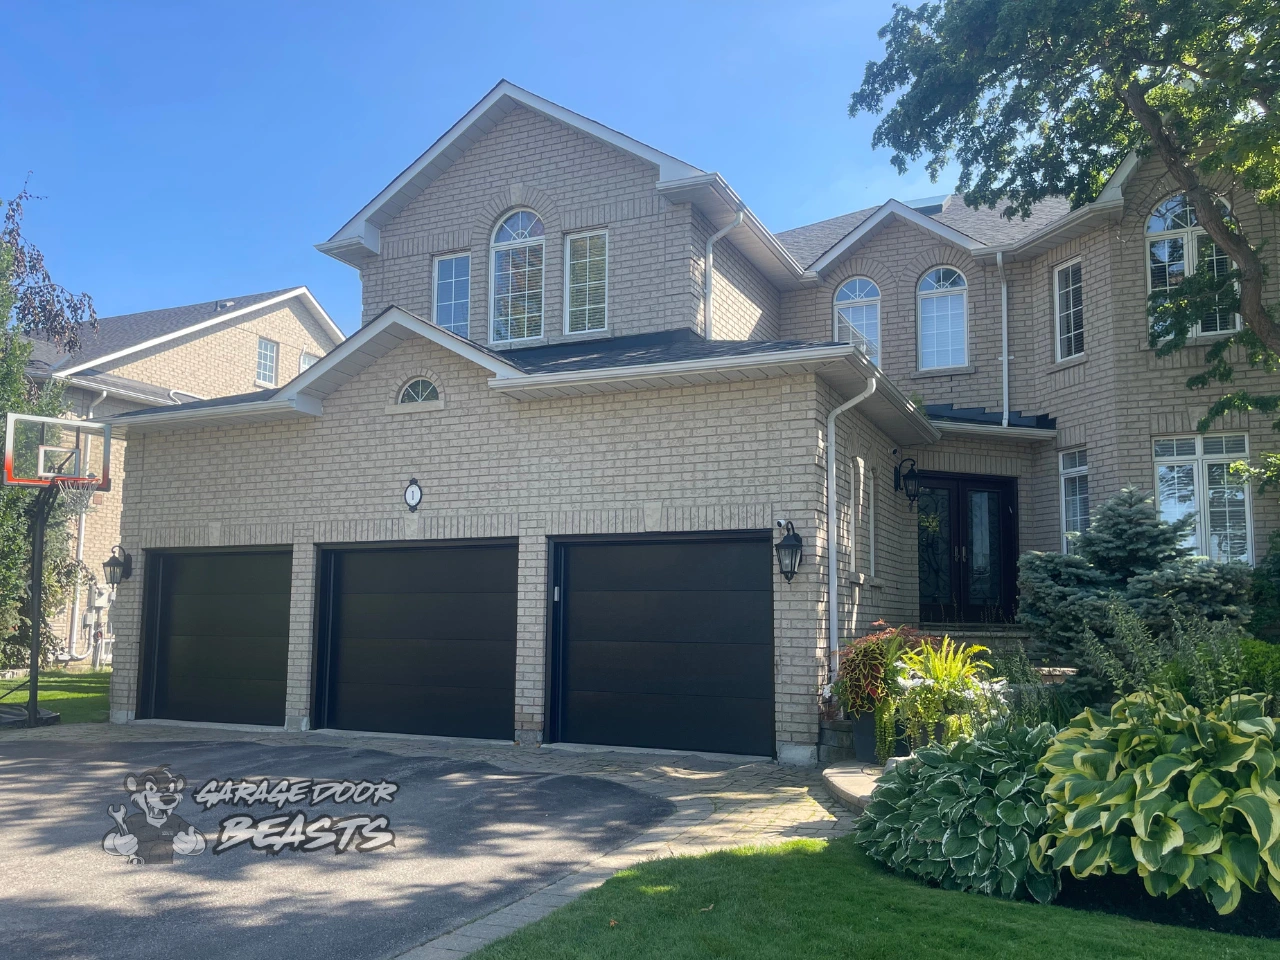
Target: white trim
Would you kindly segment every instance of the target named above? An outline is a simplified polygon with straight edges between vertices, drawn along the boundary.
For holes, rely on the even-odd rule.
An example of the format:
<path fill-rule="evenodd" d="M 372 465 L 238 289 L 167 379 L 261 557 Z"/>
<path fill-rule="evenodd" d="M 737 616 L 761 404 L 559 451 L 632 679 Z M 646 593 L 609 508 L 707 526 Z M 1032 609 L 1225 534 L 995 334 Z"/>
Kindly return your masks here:
<path fill-rule="evenodd" d="M 309 308 L 328 326 L 335 339 L 335 346 L 346 339 L 306 287 L 298 287 L 276 296 L 245 307 L 226 311 L 206 320 L 115 352 L 86 361 L 59 371 L 59 376 L 64 377 L 117 360 L 124 357 L 225 322 L 258 310 L 284 302 L 295 297 L 301 297 Z"/>
<path fill-rule="evenodd" d="M 566 336 L 578 336 L 590 333 L 603 333 L 608 331 L 609 327 L 608 313 L 609 283 L 609 232 L 607 227 L 580 231 L 564 235 L 563 264 L 563 320 L 562 333 Z M 599 328 L 585 328 L 580 331 L 570 331 L 570 282 L 569 278 L 570 264 L 569 248 L 572 240 L 589 238 L 594 236 L 604 236 L 605 243 L 605 325 Z"/>
<path fill-rule="evenodd" d="M 303 395 L 286 398 L 278 396 L 269 399 L 200 407 L 192 409 L 159 409 L 155 411 L 128 416 L 119 415 L 99 422 L 114 423 L 119 428 L 127 429 L 133 426 L 161 422 L 179 423 L 212 418 L 220 418 L 294 412 L 310 416 L 320 416 L 324 412 L 320 399 Z"/>
<path fill-rule="evenodd" d="M 1064 357 L 1061 350 L 1062 344 L 1060 302 L 1061 290 L 1059 281 L 1061 272 L 1075 265 L 1079 264 L 1081 268 L 1081 283 L 1082 311 L 1083 311 L 1084 277 L 1082 258 L 1077 256 L 1053 267 L 1053 290 L 1054 306 L 1053 313 L 1054 327 L 1053 331 L 1055 344 L 1055 363 L 1083 356 L 1085 352 L 1084 345 L 1079 353 L 1075 353 Z"/>
<path fill-rule="evenodd" d="M 395 404 L 414 405 L 439 401 L 440 397 L 439 388 L 436 382 L 432 377 L 422 374 L 418 374 L 409 378 L 400 386 L 396 392 Z M 421 381 L 426 381 L 436 393 L 436 400 L 413 400 L 405 401 L 404 396 L 410 386 Z"/>
<path fill-rule="evenodd" d="M 491 231 L 488 256 L 489 262 L 488 295 L 488 342 L 493 345 L 518 343 L 539 340 L 545 338 L 546 316 L 546 225 L 537 211 L 527 207 L 518 207 L 505 212 Z M 501 251 L 540 246 L 542 250 L 542 261 L 539 268 L 542 276 L 540 287 L 541 301 L 539 332 L 534 336 L 510 337 L 499 340 L 494 336 L 495 322 L 496 289 L 495 284 L 496 255 Z M 532 214 L 543 226 L 543 236 L 536 238 L 498 242 L 494 239 L 498 230 L 513 216 L 523 211 Z M 527 332 L 528 324 L 526 319 L 525 327 Z"/>
<path fill-rule="evenodd" d="M 970 365 L 969 326 L 969 287 L 967 277 L 964 272 L 957 267 L 946 264 L 937 264 L 923 272 L 915 284 L 916 298 L 916 318 L 917 372 L 930 374 L 950 370 L 965 369 Z M 963 297 L 963 311 L 964 357 L 962 363 L 928 367 L 923 366 L 923 341 L 921 332 L 922 318 L 921 304 L 925 298 L 936 299 L 955 295 L 959 292 Z M 965 285 L 961 288 L 949 288 L 940 290 L 922 291 L 921 286 L 924 279 L 934 272 L 949 269 L 959 275 Z"/>
<path fill-rule="evenodd" d="M 268 388 L 273 388 L 279 385 L 281 343 L 259 334 L 257 341 L 255 356 L 255 384 Z M 270 371 L 272 375 L 270 381 L 261 376 L 263 365 L 263 348 L 264 344 L 270 345 Z"/>
<path fill-rule="evenodd" d="M 463 155 L 467 147 L 494 128 L 517 105 L 533 110 L 656 166 L 659 180 L 675 180 L 703 175 L 703 171 L 610 128 L 523 89 L 504 79 L 497 84 L 459 120 L 328 240 L 315 246 L 322 252 L 348 263 L 359 262 L 348 258 L 377 254 L 380 246 L 380 229 Z"/>
<path fill-rule="evenodd" d="M 471 263 L 472 255 L 470 249 L 432 255 L 432 289 L 431 293 L 432 315 L 432 321 L 439 327 L 439 266 L 442 261 L 459 259 L 463 257 L 468 257 L 468 288 L 466 332 L 458 335 L 469 338 L 470 330 L 470 320 L 472 300 L 471 293 Z M 457 333 L 452 327 L 444 327 L 452 332 Z M 456 300 L 450 302 L 457 304 Z"/>
<path fill-rule="evenodd" d="M 942 434 L 1002 437 L 1010 439 L 1024 439 L 1036 441 L 1051 441 L 1057 437 L 1057 428 L 1044 428 L 1005 426 L 999 424 L 969 423 L 941 420 L 930 420 L 931 424 Z"/>
<path fill-rule="evenodd" d="M 298 372 L 299 374 L 310 368 L 321 359 L 320 355 L 313 354 L 308 351 L 304 350 L 299 354 Z M 304 361 L 310 356 L 312 363 L 304 365 Z"/>
<path fill-rule="evenodd" d="M 895 217 L 922 228 L 971 253 L 983 248 L 978 241 L 896 200 L 891 199 L 885 203 L 809 267 L 813 273 L 821 274 L 872 232 L 877 227 L 888 218 Z"/>
<path fill-rule="evenodd" d="M 1189 227 L 1153 232 L 1147 230 L 1146 224 L 1157 208 L 1177 197 L 1185 197 L 1185 191 L 1174 191 L 1152 206 L 1144 219 L 1143 268 L 1146 280 L 1146 289 L 1148 297 L 1154 292 L 1152 288 L 1150 247 L 1152 243 L 1181 238 L 1184 243 L 1183 257 L 1184 279 L 1193 275 L 1199 269 L 1199 250 L 1198 237 L 1207 237 L 1217 248 L 1217 244 L 1202 226 Z M 1233 335 L 1241 331 L 1241 316 L 1233 313 L 1234 325 L 1232 329 L 1204 332 L 1201 327 L 1202 319 L 1198 319 L 1187 335 L 1187 340 L 1206 340 Z M 1231 212 L 1231 208 L 1226 199 L 1214 196 Z M 1148 329 L 1150 329 L 1150 320 L 1148 316 Z"/>
<path fill-rule="evenodd" d="M 841 291 L 849 284 L 857 280 L 864 280 L 876 290 L 876 296 L 862 300 L 851 300 L 844 304 L 845 307 L 856 305 L 868 305 L 874 303 L 877 315 L 876 319 L 877 333 L 875 344 L 875 360 L 867 353 L 867 358 L 880 367 L 882 332 L 882 313 L 881 308 L 883 297 L 879 284 L 869 277 L 861 274 L 857 274 L 849 277 L 839 283 L 832 295 L 832 339 L 837 342 L 841 342 L 840 313 L 841 306 L 838 300 Z M 869 343 L 869 339 L 849 323 L 855 338 L 859 338 Z"/>
<path fill-rule="evenodd" d="M 1087 447 L 1079 447 L 1071 450 L 1061 450 L 1057 451 L 1059 483 L 1059 503 L 1061 542 L 1063 555 L 1069 553 L 1069 548 L 1066 513 L 1066 479 L 1083 476 L 1088 480 L 1089 472 L 1089 467 L 1087 459 Z M 1086 453 L 1086 464 L 1082 467 L 1064 468 L 1063 459 L 1069 453 Z M 1086 518 L 1085 529 L 1091 519 L 1091 505 L 1090 516 Z"/>

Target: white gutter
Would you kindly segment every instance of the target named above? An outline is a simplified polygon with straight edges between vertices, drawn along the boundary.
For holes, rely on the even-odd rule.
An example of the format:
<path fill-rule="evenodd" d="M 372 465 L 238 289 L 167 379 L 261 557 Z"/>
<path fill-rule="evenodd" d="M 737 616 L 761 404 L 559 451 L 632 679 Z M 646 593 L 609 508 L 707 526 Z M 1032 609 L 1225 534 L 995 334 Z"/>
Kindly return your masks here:
<path fill-rule="evenodd" d="M 81 576 L 77 575 L 74 591 L 67 643 L 67 653 L 70 661 L 79 661 L 87 658 L 92 651 L 92 647 L 83 654 L 77 655 L 75 647 L 80 613 L 82 594 Z M 76 562 L 78 568 L 83 564 L 86 510 L 82 508 L 79 512 L 77 522 L 77 531 Z M 93 420 L 95 408 L 108 397 L 108 390 L 102 389 L 100 395 L 89 404 L 86 420 Z M 89 454 L 92 442 L 92 436 L 86 436 L 86 459 Z"/>
<path fill-rule="evenodd" d="M 706 242 L 704 262 L 704 339 L 711 340 L 713 328 L 712 323 L 713 260 L 713 252 L 714 244 L 743 223 L 745 213 L 744 209 L 739 209 L 733 221 L 728 225 L 710 236 Z"/>
<path fill-rule="evenodd" d="M 831 662 L 829 679 L 833 679 L 838 669 L 839 641 L 838 576 L 836 466 L 836 419 L 839 415 L 856 406 L 876 391 L 877 379 L 873 376 L 868 379 L 866 388 L 853 398 L 836 407 L 828 414 L 826 430 L 827 464 L 827 498 L 828 606 L 829 623 L 828 646 Z"/>
<path fill-rule="evenodd" d="M 186 410 L 180 408 L 166 409 L 132 415 L 124 415 L 108 420 L 112 425 L 126 431 L 134 427 L 158 423 L 173 423 L 196 422 L 207 419 L 221 419 L 264 414 L 296 413 L 309 416 L 319 416 L 323 414 L 322 402 L 317 398 L 301 395 L 296 397 L 243 402 L 234 404 L 217 405 Z"/>
<path fill-rule="evenodd" d="M 1003 251 L 996 251 L 996 262 L 1000 277 L 1001 289 L 1001 325 L 1002 347 L 1001 361 L 1002 369 L 1002 426 L 1007 428 L 1009 424 L 1009 407 L 1010 403 L 1009 380 L 1008 291 L 1007 279 L 1004 268 Z"/>
<path fill-rule="evenodd" d="M 953 421 L 938 420 L 929 422 L 942 434 L 969 436 L 1002 437 L 1013 440 L 1051 441 L 1055 439 L 1057 434 L 1056 428 L 1039 428 L 1010 426 L 1006 427 L 993 423 L 965 423 Z"/>

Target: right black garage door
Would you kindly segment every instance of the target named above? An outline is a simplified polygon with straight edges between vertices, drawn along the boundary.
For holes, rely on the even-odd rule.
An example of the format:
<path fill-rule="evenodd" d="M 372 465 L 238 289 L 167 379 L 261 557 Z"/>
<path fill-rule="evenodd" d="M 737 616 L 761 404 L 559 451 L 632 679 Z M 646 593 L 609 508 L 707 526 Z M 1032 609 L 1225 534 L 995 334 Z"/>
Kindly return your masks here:
<path fill-rule="evenodd" d="M 517 549 L 513 542 L 455 543 L 388 548 L 370 547 L 326 550 L 322 557 L 316 725 L 344 729 L 511 740 L 514 735 Z"/>
<path fill-rule="evenodd" d="M 551 739 L 568 742 L 765 755 L 774 754 L 772 554 L 768 533 L 650 539 L 569 541 L 556 543 L 554 565 L 558 598 L 553 605 Z"/>

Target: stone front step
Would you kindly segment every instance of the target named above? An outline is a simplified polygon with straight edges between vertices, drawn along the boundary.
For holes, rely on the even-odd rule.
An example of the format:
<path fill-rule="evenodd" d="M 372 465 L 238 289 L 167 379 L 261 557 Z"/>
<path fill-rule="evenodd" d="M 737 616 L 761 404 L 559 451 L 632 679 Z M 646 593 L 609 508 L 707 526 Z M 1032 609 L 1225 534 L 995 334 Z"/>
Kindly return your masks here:
<path fill-rule="evenodd" d="M 858 762 L 843 762 L 829 766 L 823 770 L 824 787 L 835 800 L 849 809 L 859 814 L 865 810 L 877 780 L 885 770 L 880 766 Z"/>

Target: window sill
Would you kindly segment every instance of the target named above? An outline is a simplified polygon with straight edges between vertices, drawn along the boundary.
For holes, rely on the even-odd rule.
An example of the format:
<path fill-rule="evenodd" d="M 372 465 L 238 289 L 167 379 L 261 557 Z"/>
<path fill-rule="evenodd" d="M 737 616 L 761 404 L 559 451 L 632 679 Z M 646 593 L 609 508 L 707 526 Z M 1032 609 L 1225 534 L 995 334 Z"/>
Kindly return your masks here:
<path fill-rule="evenodd" d="M 878 588 L 886 585 L 886 581 L 874 575 L 863 572 L 856 572 L 849 575 L 849 579 L 852 585 L 873 588 Z"/>
<path fill-rule="evenodd" d="M 612 337 L 612 333 L 607 327 L 599 330 L 575 331 L 563 331 L 562 337 L 575 340 L 600 339 Z"/>
<path fill-rule="evenodd" d="M 1068 358 L 1056 361 L 1051 368 L 1053 370 L 1060 370 L 1065 369 L 1085 363 L 1088 358 L 1087 353 L 1082 353 Z"/>
<path fill-rule="evenodd" d="M 274 389 L 278 386 L 274 383 L 270 383 L 259 380 L 254 380 L 255 385 L 261 388 Z"/>
<path fill-rule="evenodd" d="M 442 399 L 432 401 L 422 401 L 390 404 L 385 409 L 386 414 L 408 414 L 442 410 L 444 406 Z"/>
<path fill-rule="evenodd" d="M 544 334 L 543 336 L 513 340 L 499 341 L 495 342 L 491 341 L 483 345 L 491 349 L 499 351 L 506 349 L 516 349 L 529 346 L 544 344 L 548 341 Z"/>
<path fill-rule="evenodd" d="M 954 367 L 936 368 L 915 371 L 906 375 L 906 379 L 918 379 L 947 376 L 966 375 L 977 373 L 977 368 L 972 365 Z"/>

